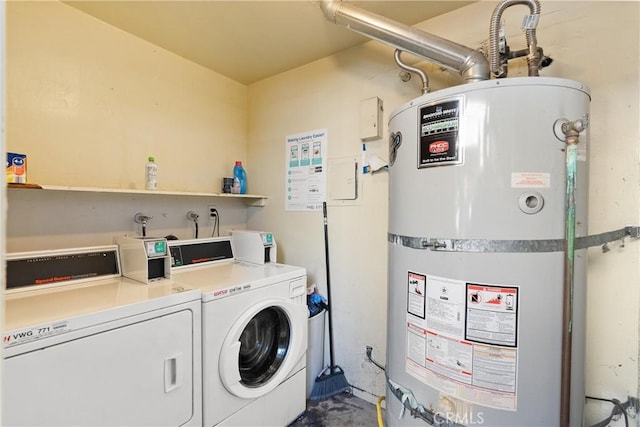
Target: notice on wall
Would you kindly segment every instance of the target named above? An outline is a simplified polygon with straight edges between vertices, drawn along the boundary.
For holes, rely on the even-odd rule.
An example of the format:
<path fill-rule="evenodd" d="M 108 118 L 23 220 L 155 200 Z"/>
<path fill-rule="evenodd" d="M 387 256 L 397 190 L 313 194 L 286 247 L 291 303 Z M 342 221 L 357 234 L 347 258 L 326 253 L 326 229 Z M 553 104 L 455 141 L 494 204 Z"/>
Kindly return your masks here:
<path fill-rule="evenodd" d="M 517 403 L 518 311 L 519 297 L 519 287 L 470 283 L 466 281 L 428 275 L 407 271 L 408 286 L 406 344 L 406 371 L 421 382 L 453 397 L 490 407 L 507 410 L 516 410 Z"/>
<path fill-rule="evenodd" d="M 286 137 L 285 211 L 318 211 L 322 209 L 322 202 L 326 200 L 326 179 L 328 142 L 326 129 L 307 132 Z"/>

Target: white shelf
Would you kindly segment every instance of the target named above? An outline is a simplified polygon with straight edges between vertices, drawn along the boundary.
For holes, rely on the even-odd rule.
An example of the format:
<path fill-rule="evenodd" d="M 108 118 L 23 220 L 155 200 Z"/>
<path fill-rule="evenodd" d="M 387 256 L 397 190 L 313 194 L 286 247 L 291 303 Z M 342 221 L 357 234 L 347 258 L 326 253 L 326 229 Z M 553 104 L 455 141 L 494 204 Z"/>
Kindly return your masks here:
<path fill-rule="evenodd" d="M 214 193 L 154 190 L 119 189 L 115 188 L 89 187 L 64 186 L 48 185 L 25 185 L 24 187 L 20 184 L 9 184 L 10 189 L 11 188 L 40 189 L 50 191 L 68 191 L 94 193 L 107 193 L 130 194 L 153 195 L 183 196 L 202 197 L 215 197 L 235 199 L 243 199 L 246 205 L 262 207 L 266 205 L 267 196 L 259 195 L 243 194 Z"/>

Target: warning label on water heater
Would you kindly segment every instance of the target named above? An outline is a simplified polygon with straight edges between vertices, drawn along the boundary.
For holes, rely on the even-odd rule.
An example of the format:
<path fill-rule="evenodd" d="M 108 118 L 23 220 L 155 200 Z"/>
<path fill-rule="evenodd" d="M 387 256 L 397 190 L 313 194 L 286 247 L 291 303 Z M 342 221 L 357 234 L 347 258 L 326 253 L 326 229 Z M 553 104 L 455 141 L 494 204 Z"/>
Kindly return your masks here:
<path fill-rule="evenodd" d="M 474 341 L 512 347 L 517 346 L 517 315 L 518 289 L 514 287 L 503 287 L 479 285 L 467 283 L 467 297 L 468 295 L 466 318 L 465 338 Z"/>
<path fill-rule="evenodd" d="M 461 99 L 456 99 L 422 107 L 419 110 L 419 125 L 418 168 L 422 168 L 450 164 L 459 164 L 463 161 L 459 141 L 459 124 Z"/>
<path fill-rule="evenodd" d="M 518 287 L 470 283 L 465 281 L 408 272 L 407 281 L 407 326 L 406 369 L 408 373 L 422 382 L 442 392 L 469 402 L 506 410 L 516 410 L 517 403 L 518 349 Z"/>

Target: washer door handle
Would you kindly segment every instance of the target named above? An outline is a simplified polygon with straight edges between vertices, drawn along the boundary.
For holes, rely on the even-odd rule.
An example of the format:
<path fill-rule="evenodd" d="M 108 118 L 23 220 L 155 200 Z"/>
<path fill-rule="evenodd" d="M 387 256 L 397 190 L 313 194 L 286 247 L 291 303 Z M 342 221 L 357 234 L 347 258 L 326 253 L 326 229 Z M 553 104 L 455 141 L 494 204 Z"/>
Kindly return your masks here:
<path fill-rule="evenodd" d="M 166 394 L 178 388 L 182 385 L 183 379 L 183 353 L 177 354 L 164 360 L 164 388 Z"/>

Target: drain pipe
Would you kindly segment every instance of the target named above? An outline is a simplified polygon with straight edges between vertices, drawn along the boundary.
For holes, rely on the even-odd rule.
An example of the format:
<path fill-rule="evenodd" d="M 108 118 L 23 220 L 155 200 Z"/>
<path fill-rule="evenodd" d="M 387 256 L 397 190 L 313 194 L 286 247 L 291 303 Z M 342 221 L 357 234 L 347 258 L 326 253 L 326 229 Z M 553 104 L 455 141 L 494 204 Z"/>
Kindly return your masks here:
<path fill-rule="evenodd" d="M 573 330 L 573 310 L 574 276 L 575 230 L 576 205 L 575 197 L 577 166 L 577 152 L 579 140 L 579 134 L 586 129 L 588 124 L 586 120 L 579 120 L 571 121 L 563 120 L 560 126 L 562 132 L 565 136 L 566 150 L 566 179 L 565 202 L 565 256 L 564 265 L 562 343 L 560 412 L 560 427 L 568 427 L 570 423 L 571 393 L 572 334 Z"/>
<path fill-rule="evenodd" d="M 418 75 L 421 79 L 422 83 L 422 88 L 421 90 L 423 95 L 429 92 L 429 80 L 427 74 L 422 70 L 416 67 L 411 66 L 401 61 L 401 55 L 402 51 L 399 49 L 395 50 L 394 58 L 397 65 L 402 69 L 410 73 L 414 73 Z"/>
<path fill-rule="evenodd" d="M 489 63 L 482 53 L 478 51 L 392 20 L 338 0 L 320 0 L 320 6 L 328 20 L 366 36 L 428 60 L 442 66 L 459 72 L 466 83 L 488 80 L 490 76 Z"/>
<path fill-rule="evenodd" d="M 489 42 L 490 48 L 490 61 L 491 71 L 495 77 L 502 78 L 507 76 L 507 66 L 506 62 L 501 64 L 499 48 L 499 32 L 502 13 L 508 8 L 515 5 L 525 5 L 529 6 L 530 14 L 523 25 L 525 29 L 526 38 L 529 54 L 527 55 L 528 71 L 528 76 L 539 76 L 540 54 L 537 47 L 536 29 L 541 9 L 539 0 L 503 0 L 494 10 L 491 18 L 490 27 L 490 38 Z"/>

